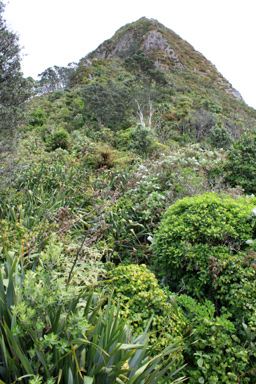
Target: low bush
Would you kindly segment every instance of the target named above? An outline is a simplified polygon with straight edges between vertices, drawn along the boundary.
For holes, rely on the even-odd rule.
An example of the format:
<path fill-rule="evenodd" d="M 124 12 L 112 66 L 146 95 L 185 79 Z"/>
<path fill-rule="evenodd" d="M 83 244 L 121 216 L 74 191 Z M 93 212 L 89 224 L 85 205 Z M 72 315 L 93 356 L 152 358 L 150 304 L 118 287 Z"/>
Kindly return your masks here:
<path fill-rule="evenodd" d="M 113 289 L 114 293 L 113 297 L 120 303 L 120 308 L 122 316 L 128 319 L 137 335 L 143 330 L 151 317 L 153 318 L 150 329 L 151 336 L 150 341 L 155 347 L 158 352 L 169 344 L 173 340 L 181 340 L 184 326 L 184 320 L 182 316 L 175 305 L 172 301 L 172 297 L 167 295 L 160 287 L 156 278 L 152 272 L 144 265 L 134 265 L 119 266 L 108 273 L 109 282 L 108 286 Z"/>
<path fill-rule="evenodd" d="M 69 279 L 69 269 L 63 270 L 60 261 L 59 247 L 51 247 L 43 254 L 34 256 L 35 262 L 32 269 L 25 271 L 20 257 L 14 253 L 7 254 L 0 273 L 0 313 L 1 317 L 0 332 L 1 341 L 0 350 L 1 367 L 0 372 L 0 381 L 9 384 L 18 381 L 26 383 L 44 383 L 53 384 L 57 381 L 61 384 L 75 383 L 80 384 L 85 383 L 89 384 L 114 383 L 140 384 L 146 380 L 153 384 L 158 384 L 168 370 L 166 380 L 171 380 L 177 364 L 172 358 L 180 347 L 174 344 L 165 349 L 157 356 L 152 359 L 152 350 L 148 343 L 148 335 L 146 331 L 138 337 L 132 336 L 129 325 L 120 318 L 118 309 L 108 297 L 96 295 L 88 289 L 84 289 Z M 166 359 L 165 368 L 160 361 Z"/>
<path fill-rule="evenodd" d="M 199 298 L 216 299 L 216 292 L 214 288 L 214 284 L 222 270 L 222 263 L 231 258 L 235 258 L 237 253 L 248 248 L 246 241 L 254 236 L 255 230 L 250 215 L 256 202 L 256 198 L 242 198 L 234 199 L 228 195 L 220 195 L 213 192 L 193 197 L 188 197 L 178 201 L 167 210 L 157 232 L 155 234 L 153 244 L 153 251 L 155 266 L 159 276 L 166 278 L 172 291 L 177 291 L 185 284 L 187 292 L 193 296 Z"/>
<path fill-rule="evenodd" d="M 70 140 L 70 136 L 68 132 L 64 129 L 60 129 L 56 131 L 55 131 L 52 136 L 51 139 L 51 149 L 54 150 L 58 148 L 66 149 L 66 151 L 69 147 Z"/>
<path fill-rule="evenodd" d="M 220 271 L 219 275 L 215 279 L 213 286 L 216 293 L 216 299 L 221 305 L 221 312 L 228 311 L 232 316 L 232 320 L 237 327 L 241 329 L 242 323 L 246 323 L 254 332 L 256 329 L 256 256 L 255 251 L 247 249 L 249 250 L 246 252 L 240 252 L 233 257 L 228 257 L 222 261 L 219 267 Z"/>
<path fill-rule="evenodd" d="M 215 124 L 210 130 L 210 141 L 213 148 L 222 148 L 226 149 L 230 146 L 232 142 L 232 138 L 229 133 L 225 126 L 217 124 Z"/>
<path fill-rule="evenodd" d="M 183 339 L 184 351 L 180 355 L 180 359 L 184 358 L 186 365 L 182 372 L 190 384 L 203 383 L 217 384 L 218 382 L 231 384 L 236 382 L 245 383 L 254 383 L 253 369 L 254 359 L 251 349 L 246 347 L 243 338 L 238 336 L 234 323 L 230 320 L 231 314 L 216 315 L 216 308 L 212 302 L 205 300 L 200 303 L 185 294 L 175 295 L 161 289 L 153 273 L 144 265 L 132 265 L 124 266 L 120 265 L 108 273 L 108 285 L 113 291 L 113 297 L 119 302 L 121 315 L 130 321 L 135 333 L 140 333 L 147 323 L 149 318 L 153 317 L 150 329 L 150 342 L 154 347 L 156 354 L 172 340 Z"/>
<path fill-rule="evenodd" d="M 253 369 L 254 363 L 250 350 L 246 347 L 243 341 L 236 335 L 236 331 L 234 325 L 229 319 L 228 314 L 216 316 L 214 304 L 208 300 L 198 303 L 195 299 L 183 294 L 177 298 L 177 304 L 184 317 L 189 336 L 185 345 L 184 353 L 184 358 L 187 365 L 184 370 L 184 375 L 189 377 L 188 384 L 206 383 L 210 384 L 225 383 L 231 384 L 236 383 L 255 383 L 255 373 Z"/>
<path fill-rule="evenodd" d="M 129 149 L 141 155 L 149 155 L 154 149 L 154 138 L 153 134 L 151 130 L 139 124 L 135 129 L 134 131 L 131 131 L 131 137 L 133 140 L 129 142 L 128 149 Z"/>

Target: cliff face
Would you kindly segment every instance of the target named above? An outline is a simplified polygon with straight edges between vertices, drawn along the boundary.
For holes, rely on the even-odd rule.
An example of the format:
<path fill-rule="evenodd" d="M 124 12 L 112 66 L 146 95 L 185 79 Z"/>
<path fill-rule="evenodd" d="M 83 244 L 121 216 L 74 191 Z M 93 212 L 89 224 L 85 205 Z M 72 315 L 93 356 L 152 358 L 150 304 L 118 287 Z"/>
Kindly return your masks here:
<path fill-rule="evenodd" d="M 124 58 L 134 55 L 139 49 L 154 61 L 156 67 L 166 71 L 186 71 L 196 73 L 203 76 L 210 76 L 217 85 L 221 85 L 222 89 L 237 99 L 242 100 L 242 98 L 238 91 L 234 89 L 231 85 L 217 70 L 214 65 L 201 54 L 194 49 L 189 43 L 182 39 L 174 32 L 158 22 L 157 20 L 152 19 L 148 19 L 144 17 L 119 29 L 112 38 L 102 43 L 97 49 L 85 57 L 89 60 L 96 59 Z"/>

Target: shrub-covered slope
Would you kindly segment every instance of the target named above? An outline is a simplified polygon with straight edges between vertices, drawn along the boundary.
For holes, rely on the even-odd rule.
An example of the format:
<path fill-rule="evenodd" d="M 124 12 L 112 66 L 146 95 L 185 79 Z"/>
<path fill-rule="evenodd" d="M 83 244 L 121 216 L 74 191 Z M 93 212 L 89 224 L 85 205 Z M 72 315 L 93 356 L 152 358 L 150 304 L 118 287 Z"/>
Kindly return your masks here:
<path fill-rule="evenodd" d="M 255 111 L 247 106 L 212 64 L 179 37 L 156 21 L 143 18 L 120 29 L 113 37 L 72 67 L 47 69 L 38 84 L 38 94 L 26 106 L 26 122 L 20 128 L 19 144 L 15 152 L 2 158 L 0 188 L 0 297 L 0 379 L 7 384 L 22 380 L 26 383 L 143 383 L 159 384 L 185 381 L 190 384 L 203 383 L 256 383 L 255 319 L 256 292 L 255 285 L 256 246 L 255 233 L 255 155 Z"/>

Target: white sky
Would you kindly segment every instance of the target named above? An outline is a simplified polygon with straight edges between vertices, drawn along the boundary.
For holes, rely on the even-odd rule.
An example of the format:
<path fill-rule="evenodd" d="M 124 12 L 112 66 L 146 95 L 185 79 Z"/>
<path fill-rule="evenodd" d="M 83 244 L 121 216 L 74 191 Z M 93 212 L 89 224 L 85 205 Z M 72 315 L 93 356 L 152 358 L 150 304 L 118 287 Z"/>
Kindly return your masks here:
<path fill-rule="evenodd" d="M 7 5 L 4 16 L 10 27 L 20 35 L 20 44 L 24 47 L 23 70 L 25 76 L 35 77 L 45 69 L 54 65 L 65 66 L 70 62 L 77 62 L 88 53 L 95 49 L 105 40 L 112 37 L 116 30 L 126 24 L 143 17 L 154 18 L 175 32 L 188 42 L 214 64 L 222 75 L 241 93 L 246 103 L 256 109 L 256 51 L 255 47 L 256 37 L 256 0 L 101 0 L 1 0 Z"/>

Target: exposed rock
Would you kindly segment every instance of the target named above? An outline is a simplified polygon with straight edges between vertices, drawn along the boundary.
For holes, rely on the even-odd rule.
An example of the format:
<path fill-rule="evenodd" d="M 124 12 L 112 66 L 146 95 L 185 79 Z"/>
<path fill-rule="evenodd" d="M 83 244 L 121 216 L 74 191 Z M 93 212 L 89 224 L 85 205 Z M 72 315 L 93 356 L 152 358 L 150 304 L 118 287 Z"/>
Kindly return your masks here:
<path fill-rule="evenodd" d="M 118 53 L 128 50 L 133 43 L 135 42 L 134 33 L 133 31 L 129 31 L 119 38 L 114 46 L 108 46 L 108 44 L 109 40 L 108 40 L 102 44 L 93 52 L 93 56 L 98 58 L 101 59 L 105 59 L 110 58 L 114 56 L 118 56 Z"/>
<path fill-rule="evenodd" d="M 174 51 L 170 46 L 168 43 L 166 38 L 160 32 L 153 30 L 149 32 L 148 32 L 146 36 L 144 36 L 144 40 L 140 47 L 145 53 L 149 53 L 154 51 L 158 51 L 161 56 L 161 51 L 166 53 L 170 56 L 169 58 L 173 64 L 173 67 L 182 70 L 186 70 L 187 68 L 183 65 L 182 65 Z M 161 58 L 160 61 L 157 58 L 157 68 L 161 67 L 163 70 L 163 66 L 161 63 Z M 165 64 L 164 67 L 168 67 Z"/>
<path fill-rule="evenodd" d="M 170 49 L 169 44 L 168 46 L 167 40 L 163 37 L 161 33 L 154 30 L 153 30 L 149 32 L 148 33 L 143 39 L 144 40 L 142 44 L 141 45 L 141 49 L 143 49 L 145 51 L 152 51 L 153 49 L 164 50 L 169 51 Z"/>
<path fill-rule="evenodd" d="M 244 102 L 245 102 L 241 95 L 237 90 L 233 88 L 229 82 L 225 79 L 224 78 L 225 82 L 221 81 L 218 81 L 218 85 L 219 84 L 224 88 L 225 92 Z"/>
<path fill-rule="evenodd" d="M 104 42 L 94 51 L 85 57 L 86 61 L 86 65 L 91 65 L 89 60 L 102 59 L 106 59 L 114 57 L 125 58 L 133 55 L 140 49 L 153 60 L 156 67 L 165 71 L 169 71 L 173 69 L 177 69 L 183 71 L 193 71 L 200 75 L 211 76 L 221 87 L 226 92 L 240 100 L 243 101 L 242 97 L 238 91 L 234 89 L 230 83 L 218 72 L 215 66 L 200 53 L 195 50 L 192 46 L 181 38 L 171 30 L 165 27 L 156 20 L 143 17 L 134 23 L 128 24 L 118 30 L 112 38 Z"/>
<path fill-rule="evenodd" d="M 130 32 L 130 33 L 125 34 L 120 40 L 118 40 L 116 45 L 112 52 L 111 51 L 111 56 L 115 56 L 116 55 L 120 52 L 125 51 L 129 49 L 131 45 L 135 41 L 134 34 Z"/>
<path fill-rule="evenodd" d="M 236 98 L 244 102 L 244 100 L 241 95 L 238 91 L 232 88 L 229 88 L 224 90 L 229 94 L 230 94 Z"/>
<path fill-rule="evenodd" d="M 166 70 L 169 70 L 169 67 L 173 67 L 174 69 L 187 70 L 186 66 L 181 63 L 178 57 L 166 39 L 161 32 L 154 30 L 150 30 L 146 35 L 141 38 L 142 42 L 137 46 L 146 54 L 150 56 L 157 51 L 159 57 L 157 58 L 155 63 L 156 67 Z M 135 35 L 135 31 L 131 30 L 133 31 L 128 31 L 116 41 L 114 45 L 109 43 L 112 40 L 108 40 L 102 44 L 93 52 L 93 56 L 101 59 L 105 59 L 120 55 L 120 53 L 125 52 L 131 50 L 132 45 L 135 44 L 138 38 Z M 164 56 L 164 60 L 161 60 L 161 55 Z M 169 61 L 169 65 L 165 64 Z"/>

